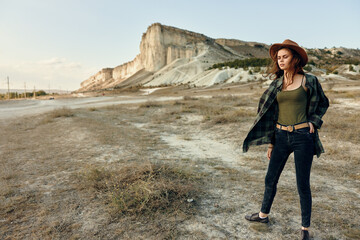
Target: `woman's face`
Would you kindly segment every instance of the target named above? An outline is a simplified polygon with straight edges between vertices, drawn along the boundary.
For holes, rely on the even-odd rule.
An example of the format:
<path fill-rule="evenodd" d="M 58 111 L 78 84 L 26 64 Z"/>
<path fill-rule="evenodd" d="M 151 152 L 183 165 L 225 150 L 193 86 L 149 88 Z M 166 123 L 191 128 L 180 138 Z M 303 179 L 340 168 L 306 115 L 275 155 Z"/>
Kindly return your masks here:
<path fill-rule="evenodd" d="M 292 54 L 290 50 L 285 48 L 281 49 L 280 49 L 277 54 L 277 62 L 280 69 L 285 71 L 289 69 L 290 67 L 290 63 L 292 58 Z"/>

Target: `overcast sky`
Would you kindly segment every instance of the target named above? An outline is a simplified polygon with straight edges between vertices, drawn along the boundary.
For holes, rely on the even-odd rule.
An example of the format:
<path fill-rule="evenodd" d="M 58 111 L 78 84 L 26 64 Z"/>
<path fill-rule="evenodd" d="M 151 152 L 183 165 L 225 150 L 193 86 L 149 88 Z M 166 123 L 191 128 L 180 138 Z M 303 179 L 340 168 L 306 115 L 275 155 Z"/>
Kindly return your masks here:
<path fill-rule="evenodd" d="M 105 67 L 114 67 L 131 60 L 140 52 L 139 47 L 141 37 L 149 25 L 156 22 L 200 33 L 213 38 L 226 38 L 260 42 L 268 44 L 281 42 L 287 38 L 294 40 L 304 47 L 309 48 L 339 47 L 360 48 L 360 1 L 354 0 L 329 1 L 323 0 L 288 1 L 194 0 L 169 1 L 161 0 L 117 0 L 4 0 L 0 0 L 0 88 L 7 88 L 5 77 L 9 76 L 11 88 L 23 88 L 26 81 L 27 88 L 48 89 L 77 90 L 81 82 Z"/>

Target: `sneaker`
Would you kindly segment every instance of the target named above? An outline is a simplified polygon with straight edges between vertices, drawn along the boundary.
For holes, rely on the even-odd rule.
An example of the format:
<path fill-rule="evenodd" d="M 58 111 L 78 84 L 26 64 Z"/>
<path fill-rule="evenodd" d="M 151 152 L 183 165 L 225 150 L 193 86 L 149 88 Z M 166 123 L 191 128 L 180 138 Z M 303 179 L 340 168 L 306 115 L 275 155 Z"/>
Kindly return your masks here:
<path fill-rule="evenodd" d="M 253 213 L 255 214 L 247 215 L 246 214 L 245 219 L 249 221 L 251 221 L 263 223 L 267 223 L 269 222 L 269 218 L 268 217 L 264 218 L 260 218 L 259 215 L 259 213 Z"/>
<path fill-rule="evenodd" d="M 301 230 L 301 240 L 309 240 L 310 238 L 308 230 Z"/>

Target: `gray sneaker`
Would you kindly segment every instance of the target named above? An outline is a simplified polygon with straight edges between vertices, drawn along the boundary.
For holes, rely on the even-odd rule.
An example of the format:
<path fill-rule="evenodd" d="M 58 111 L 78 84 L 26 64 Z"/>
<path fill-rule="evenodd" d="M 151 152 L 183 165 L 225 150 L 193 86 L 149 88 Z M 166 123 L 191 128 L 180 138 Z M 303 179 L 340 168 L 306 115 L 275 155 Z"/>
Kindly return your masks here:
<path fill-rule="evenodd" d="M 263 223 L 267 223 L 269 222 L 269 218 L 268 217 L 264 218 L 260 218 L 259 215 L 259 213 L 253 213 L 255 214 L 247 215 L 246 214 L 245 219 L 249 221 L 251 221 Z"/>

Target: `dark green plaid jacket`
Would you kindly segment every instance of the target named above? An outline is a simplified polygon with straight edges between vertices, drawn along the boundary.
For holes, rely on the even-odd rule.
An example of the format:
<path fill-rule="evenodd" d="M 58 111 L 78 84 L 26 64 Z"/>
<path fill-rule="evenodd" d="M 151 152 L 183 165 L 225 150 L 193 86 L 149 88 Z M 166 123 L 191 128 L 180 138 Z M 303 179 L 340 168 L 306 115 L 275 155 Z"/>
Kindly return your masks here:
<path fill-rule="evenodd" d="M 274 80 L 263 94 L 260 99 L 258 107 L 256 119 L 243 143 L 243 152 L 247 152 L 250 145 L 258 145 L 270 143 L 275 144 L 275 133 L 274 131 L 278 116 L 278 105 L 276 99 L 277 93 L 281 91 L 283 79 L 283 76 Z M 323 91 L 321 86 L 316 76 L 305 73 L 306 81 L 305 85 L 308 89 L 307 118 L 308 122 L 312 122 L 315 129 L 315 149 L 314 153 L 319 157 L 321 153 L 325 153 L 319 137 L 317 129 L 320 129 L 323 122 L 321 119 L 329 106 L 329 102 Z"/>

